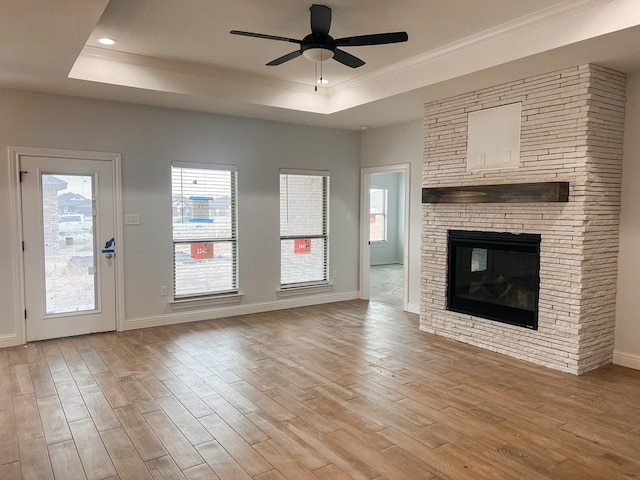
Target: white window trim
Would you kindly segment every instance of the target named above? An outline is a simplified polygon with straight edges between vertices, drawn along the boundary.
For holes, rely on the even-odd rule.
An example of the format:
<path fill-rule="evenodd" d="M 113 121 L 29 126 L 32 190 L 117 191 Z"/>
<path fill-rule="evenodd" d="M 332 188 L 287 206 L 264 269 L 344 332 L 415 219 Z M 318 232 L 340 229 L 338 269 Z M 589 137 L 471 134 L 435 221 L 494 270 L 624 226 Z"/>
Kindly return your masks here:
<path fill-rule="evenodd" d="M 237 172 L 239 168 L 235 165 L 229 165 L 216 163 L 216 164 L 203 163 L 191 162 L 172 162 L 171 167 L 182 168 L 203 169 L 207 170 L 211 170 L 230 171 Z"/>
<path fill-rule="evenodd" d="M 324 170 L 313 170 L 295 169 L 291 169 L 283 168 L 279 170 L 279 174 L 296 175 L 308 175 L 323 176 L 330 177 L 330 171 Z"/>
<path fill-rule="evenodd" d="M 200 307 L 224 305 L 240 304 L 244 295 L 239 292 L 237 293 L 228 293 L 210 294 L 197 297 L 175 299 L 169 303 L 172 310 L 182 310 L 191 309 L 195 307 Z"/>
<path fill-rule="evenodd" d="M 332 290 L 334 285 L 330 280 L 330 267 L 329 263 L 330 259 L 329 242 L 329 201 L 327 200 L 326 226 L 327 232 L 325 240 L 325 254 L 327 258 L 326 271 L 326 280 L 311 282 L 306 282 L 291 284 L 284 284 L 280 283 L 280 287 L 276 292 L 278 297 L 283 297 L 307 294 Z M 301 169 L 281 168 L 278 175 L 299 175 L 318 176 L 330 178 L 330 171 L 326 170 L 313 170 Z M 280 234 L 280 243 L 283 238 Z"/>
<path fill-rule="evenodd" d="M 219 292 L 214 292 L 184 296 L 175 297 L 175 283 L 173 286 L 173 299 L 169 304 L 173 310 L 177 310 L 199 306 L 233 304 L 238 304 L 242 301 L 243 295 L 239 290 L 238 278 L 237 288 L 231 290 Z M 182 168 L 199 169 L 234 172 L 236 181 L 236 221 L 237 223 L 237 210 L 238 192 L 237 179 L 238 167 L 234 165 L 216 163 L 216 164 L 193 162 L 185 162 L 175 161 L 171 163 L 171 167 Z M 235 228 L 235 236 L 236 252 L 238 247 L 238 225 L 236 223 Z M 239 270 L 239 255 L 236 253 L 235 269 Z M 175 241 L 172 234 L 172 245 L 175 246 Z M 176 259 L 172 253 L 173 263 Z"/>
<path fill-rule="evenodd" d="M 334 284 L 328 281 L 326 282 L 319 282 L 313 285 L 307 284 L 297 284 L 290 286 L 282 287 L 276 291 L 277 295 L 279 298 L 305 295 L 333 291 Z"/>
<path fill-rule="evenodd" d="M 388 218 L 389 186 L 369 186 L 369 195 L 371 195 L 371 190 L 376 189 L 385 191 L 384 198 L 385 202 L 383 207 L 384 227 L 384 240 L 373 240 L 369 239 L 369 244 L 372 246 L 378 246 L 382 247 L 389 243 L 388 236 Z M 369 213 L 371 216 L 371 206 L 368 208 L 370 209 Z M 380 215 L 379 213 L 374 215 Z"/>

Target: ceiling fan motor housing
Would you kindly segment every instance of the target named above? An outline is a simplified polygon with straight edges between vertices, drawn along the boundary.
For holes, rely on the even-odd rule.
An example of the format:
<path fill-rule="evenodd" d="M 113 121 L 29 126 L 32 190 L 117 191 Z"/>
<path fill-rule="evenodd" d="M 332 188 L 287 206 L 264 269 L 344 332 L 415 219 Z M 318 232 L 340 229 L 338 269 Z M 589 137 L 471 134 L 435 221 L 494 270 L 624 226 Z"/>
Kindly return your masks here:
<path fill-rule="evenodd" d="M 311 61 L 318 62 L 328 60 L 334 57 L 337 46 L 334 40 L 331 36 L 318 33 L 312 33 L 303 38 L 301 43 L 300 50 L 305 58 Z"/>

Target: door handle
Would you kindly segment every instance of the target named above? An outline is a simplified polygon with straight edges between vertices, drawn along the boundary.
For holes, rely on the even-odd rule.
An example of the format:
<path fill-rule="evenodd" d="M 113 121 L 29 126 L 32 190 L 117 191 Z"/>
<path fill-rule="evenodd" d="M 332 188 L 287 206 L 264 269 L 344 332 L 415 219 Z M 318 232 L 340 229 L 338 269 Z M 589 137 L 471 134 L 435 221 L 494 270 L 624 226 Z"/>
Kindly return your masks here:
<path fill-rule="evenodd" d="M 102 253 L 104 253 L 107 259 L 111 259 L 115 254 L 114 243 L 115 245 L 115 239 L 113 236 L 111 239 L 106 242 L 104 248 L 102 249 Z"/>

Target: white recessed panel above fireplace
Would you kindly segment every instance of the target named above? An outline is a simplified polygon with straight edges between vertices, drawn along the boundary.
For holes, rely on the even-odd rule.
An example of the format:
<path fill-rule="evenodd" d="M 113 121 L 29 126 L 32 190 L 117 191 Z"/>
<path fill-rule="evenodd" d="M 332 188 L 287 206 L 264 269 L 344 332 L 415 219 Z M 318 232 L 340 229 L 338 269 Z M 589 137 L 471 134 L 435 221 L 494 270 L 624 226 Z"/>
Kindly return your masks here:
<path fill-rule="evenodd" d="M 520 163 L 520 147 L 521 115 L 522 107 L 520 102 L 512 104 L 468 113 L 467 164 L 467 170 L 470 172 L 474 171 L 499 169 L 518 168 Z"/>

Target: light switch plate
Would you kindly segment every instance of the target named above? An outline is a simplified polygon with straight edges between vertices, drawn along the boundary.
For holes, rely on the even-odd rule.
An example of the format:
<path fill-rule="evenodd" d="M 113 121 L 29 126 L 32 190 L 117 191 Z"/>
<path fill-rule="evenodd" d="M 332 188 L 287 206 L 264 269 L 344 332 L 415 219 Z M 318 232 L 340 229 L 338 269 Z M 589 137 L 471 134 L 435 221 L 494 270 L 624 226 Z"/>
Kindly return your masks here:
<path fill-rule="evenodd" d="M 138 214 L 126 214 L 125 217 L 125 225 L 140 225 L 140 215 Z"/>

